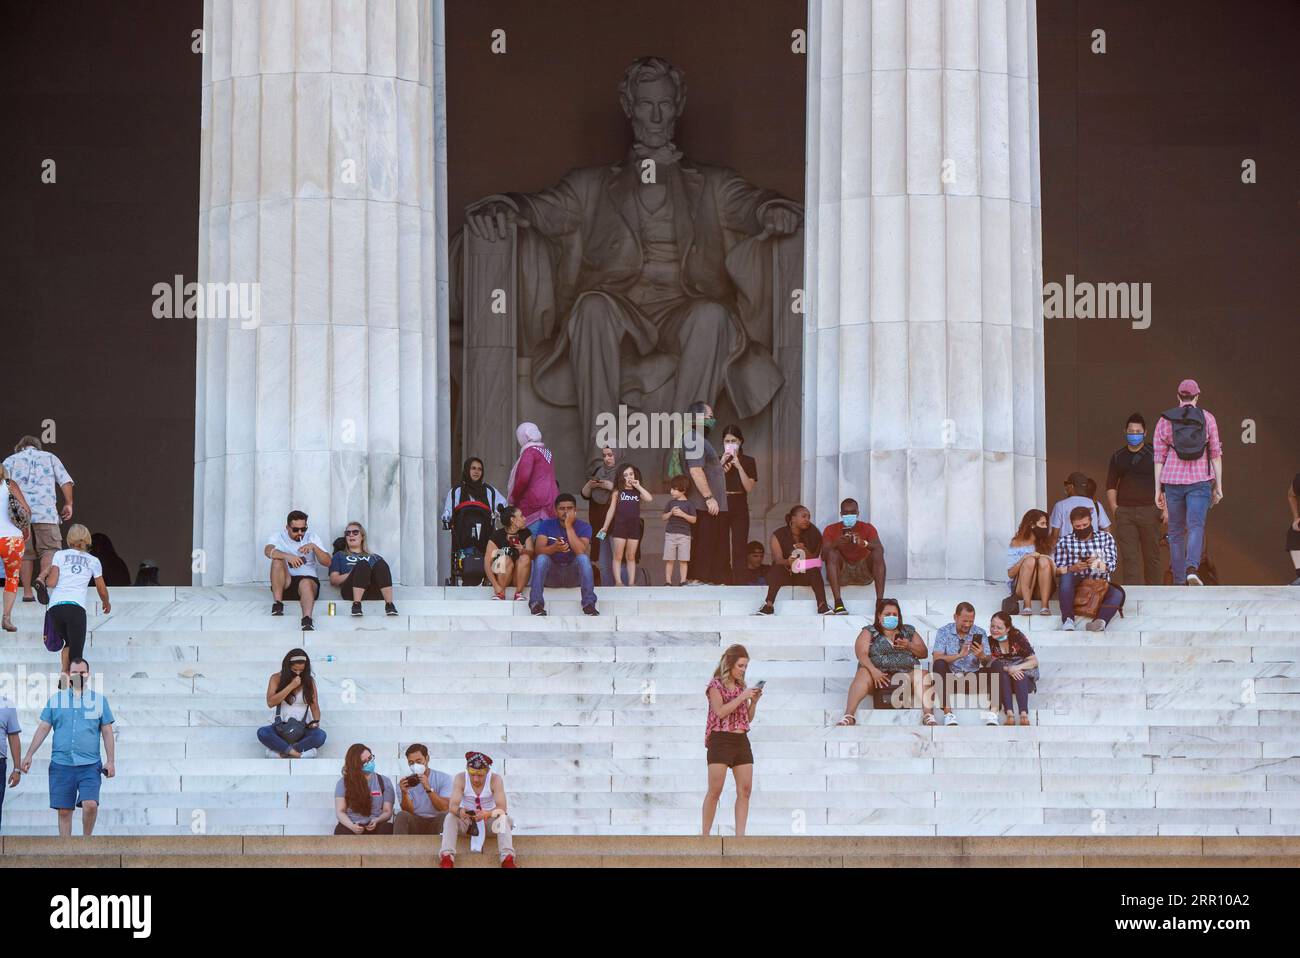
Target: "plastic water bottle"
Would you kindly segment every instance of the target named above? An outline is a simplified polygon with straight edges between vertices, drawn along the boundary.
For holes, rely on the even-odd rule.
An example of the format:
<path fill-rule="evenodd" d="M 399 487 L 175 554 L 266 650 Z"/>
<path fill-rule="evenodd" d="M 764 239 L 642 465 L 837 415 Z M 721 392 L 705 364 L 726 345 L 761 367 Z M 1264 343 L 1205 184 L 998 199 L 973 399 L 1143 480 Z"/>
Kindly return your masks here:
<path fill-rule="evenodd" d="M 335 660 L 335 656 L 331 654 L 324 656 L 324 661 L 327 663 L 333 663 Z"/>

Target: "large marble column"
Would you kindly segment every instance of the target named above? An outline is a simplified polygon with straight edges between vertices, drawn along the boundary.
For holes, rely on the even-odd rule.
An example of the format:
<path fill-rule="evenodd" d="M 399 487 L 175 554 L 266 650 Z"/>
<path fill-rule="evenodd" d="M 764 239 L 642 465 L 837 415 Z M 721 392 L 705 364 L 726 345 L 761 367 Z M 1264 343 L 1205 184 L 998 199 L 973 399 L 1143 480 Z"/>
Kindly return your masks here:
<path fill-rule="evenodd" d="M 267 564 L 260 547 L 293 507 L 308 512 L 312 529 L 330 542 L 350 519 L 366 525 L 371 546 L 388 559 L 400 583 L 425 584 L 437 581 L 439 489 L 446 489 L 448 379 L 445 316 L 445 179 L 445 137 L 434 112 L 442 100 L 442 4 L 420 0 L 205 0 L 198 281 L 260 284 L 259 322 L 201 320 L 198 335 L 194 544 L 206 569 L 193 575 L 199 585 L 264 581 Z"/>
<path fill-rule="evenodd" d="M 1034 0 L 810 0 L 807 274 L 810 310 L 806 335 L 803 486 L 818 521 L 836 514 L 841 497 L 856 496 L 885 541 L 891 578 L 1005 579 L 1005 547 L 1024 509 L 1045 505 L 1045 448 L 1036 26 Z"/>

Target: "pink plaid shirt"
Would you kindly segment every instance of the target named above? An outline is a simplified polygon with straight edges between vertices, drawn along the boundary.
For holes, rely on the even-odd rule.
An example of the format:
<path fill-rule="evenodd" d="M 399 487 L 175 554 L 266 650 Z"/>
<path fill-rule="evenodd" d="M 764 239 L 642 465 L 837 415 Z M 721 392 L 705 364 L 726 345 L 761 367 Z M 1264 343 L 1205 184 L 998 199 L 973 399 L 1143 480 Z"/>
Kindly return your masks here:
<path fill-rule="evenodd" d="M 1171 444 L 1172 424 L 1161 416 L 1155 429 L 1153 454 L 1154 462 L 1161 465 L 1160 484 L 1179 485 L 1190 484 L 1212 479 L 1214 474 L 1209 460 L 1222 457 L 1222 448 L 1216 419 L 1211 413 L 1205 412 L 1207 446 L 1206 453 L 1196 460 L 1184 460 L 1179 457 Z"/>

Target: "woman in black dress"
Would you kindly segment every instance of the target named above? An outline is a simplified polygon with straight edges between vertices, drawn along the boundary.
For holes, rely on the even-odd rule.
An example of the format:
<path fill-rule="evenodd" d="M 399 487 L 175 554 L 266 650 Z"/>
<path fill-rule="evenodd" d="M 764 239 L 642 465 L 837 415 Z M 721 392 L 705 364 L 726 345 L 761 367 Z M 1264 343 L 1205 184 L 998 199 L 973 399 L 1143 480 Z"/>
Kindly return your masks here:
<path fill-rule="evenodd" d="M 726 534 L 729 538 L 729 582 L 742 585 L 747 573 L 746 551 L 749 538 L 750 517 L 748 495 L 757 485 L 757 468 L 755 459 L 743 452 L 744 436 L 739 426 L 732 424 L 725 427 L 721 460 L 725 475 L 727 507 L 725 516 Z"/>

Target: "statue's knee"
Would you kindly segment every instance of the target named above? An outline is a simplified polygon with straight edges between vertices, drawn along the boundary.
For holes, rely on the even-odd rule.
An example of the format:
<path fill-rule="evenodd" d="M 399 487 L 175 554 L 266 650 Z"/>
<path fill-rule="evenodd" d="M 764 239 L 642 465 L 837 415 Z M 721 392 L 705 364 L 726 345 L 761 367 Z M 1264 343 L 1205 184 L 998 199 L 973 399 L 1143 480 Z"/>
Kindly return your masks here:
<path fill-rule="evenodd" d="M 722 304 L 711 301 L 704 301 L 694 304 L 691 308 L 688 320 L 694 334 L 712 334 L 722 339 L 730 330 L 730 316 L 727 309 Z"/>
<path fill-rule="evenodd" d="M 591 329 L 603 331 L 613 331 L 614 319 L 609 302 L 603 295 L 587 293 L 579 296 L 571 310 L 571 332 L 576 335 L 582 330 Z"/>

